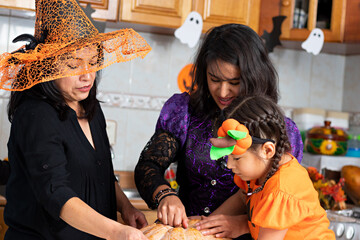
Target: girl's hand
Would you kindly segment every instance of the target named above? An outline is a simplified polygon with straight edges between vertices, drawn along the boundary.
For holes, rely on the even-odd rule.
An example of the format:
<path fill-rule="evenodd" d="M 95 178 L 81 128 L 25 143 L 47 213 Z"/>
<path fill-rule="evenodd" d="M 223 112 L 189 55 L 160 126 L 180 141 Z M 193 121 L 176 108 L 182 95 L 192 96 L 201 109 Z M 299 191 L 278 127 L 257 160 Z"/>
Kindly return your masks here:
<path fill-rule="evenodd" d="M 239 215 L 235 216 L 225 215 L 219 214 L 221 215 L 213 215 L 208 217 L 202 216 L 202 220 L 196 224 L 196 228 L 201 231 L 203 235 L 214 235 L 218 238 L 222 237 L 233 238 L 239 237 L 239 236 L 249 232 L 247 221 L 248 218 L 247 215 Z"/>
<path fill-rule="evenodd" d="M 146 240 L 149 238 L 146 238 L 144 234 L 139 230 L 129 226 L 123 225 L 120 226 L 122 227 L 116 228 L 111 235 L 107 240 Z"/>
<path fill-rule="evenodd" d="M 157 216 L 160 221 L 164 224 L 165 224 L 176 227 L 182 226 L 185 228 L 189 227 L 188 226 L 188 219 L 186 215 L 185 208 L 182 203 L 180 199 L 176 196 L 168 196 L 161 200 L 159 205 L 158 208 Z"/>
<path fill-rule="evenodd" d="M 129 207 L 123 210 L 123 211 L 121 214 L 122 219 L 123 219 L 126 224 L 139 229 L 144 227 L 148 225 L 147 221 L 144 214 L 142 212 L 135 208 L 131 205 L 131 207 Z"/>

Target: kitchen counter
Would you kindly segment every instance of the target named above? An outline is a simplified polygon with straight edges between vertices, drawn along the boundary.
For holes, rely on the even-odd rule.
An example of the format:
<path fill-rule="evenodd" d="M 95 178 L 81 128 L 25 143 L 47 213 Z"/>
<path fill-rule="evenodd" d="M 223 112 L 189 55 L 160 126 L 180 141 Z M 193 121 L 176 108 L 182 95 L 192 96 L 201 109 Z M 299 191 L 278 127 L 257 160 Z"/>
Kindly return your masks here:
<path fill-rule="evenodd" d="M 136 188 L 136 186 L 134 180 L 134 172 L 132 171 L 115 171 L 115 176 L 116 176 L 123 191 L 128 198 L 129 200 L 135 208 L 139 209 L 145 216 L 149 224 L 154 223 L 157 218 L 157 212 L 158 211 L 149 209 L 146 203 L 145 202 L 140 196 Z M 122 214 L 118 213 L 118 220 L 119 222 L 124 223 L 122 219 L 121 220 L 121 215 Z"/>
<path fill-rule="evenodd" d="M 329 170 L 336 171 L 341 171 L 342 167 L 346 165 L 354 165 L 360 167 L 360 158 L 355 157 L 341 156 L 321 155 L 317 155 L 308 153 L 304 153 L 303 158 L 301 164 L 305 167 L 311 166 L 317 168 L 318 172 L 325 168 Z"/>
<path fill-rule="evenodd" d="M 133 206 L 138 209 L 141 210 L 150 210 L 144 200 L 140 199 L 129 199 Z"/>

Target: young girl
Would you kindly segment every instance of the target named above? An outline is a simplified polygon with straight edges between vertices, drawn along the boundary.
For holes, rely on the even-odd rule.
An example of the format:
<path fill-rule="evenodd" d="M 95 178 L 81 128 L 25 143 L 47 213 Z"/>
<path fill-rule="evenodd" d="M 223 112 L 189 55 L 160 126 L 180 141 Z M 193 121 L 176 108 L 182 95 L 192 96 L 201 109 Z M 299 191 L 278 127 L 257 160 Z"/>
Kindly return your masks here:
<path fill-rule="evenodd" d="M 335 239 L 334 233 L 328 229 L 329 225 L 325 210 L 320 206 L 318 195 L 313 186 L 307 172 L 290 153 L 291 149 L 285 126 L 283 114 L 277 105 L 267 97 L 261 96 L 249 96 L 235 100 L 225 111 L 227 119 L 218 130 L 218 138 L 211 139 L 212 147 L 209 156 L 214 160 L 229 154 L 227 167 L 235 173 L 234 181 L 243 191 L 245 195 L 248 220 L 248 228 L 253 239 L 270 239 L 274 240 L 281 239 L 295 240 L 300 239 Z M 203 220 L 201 224 L 205 224 L 207 220 Z"/>

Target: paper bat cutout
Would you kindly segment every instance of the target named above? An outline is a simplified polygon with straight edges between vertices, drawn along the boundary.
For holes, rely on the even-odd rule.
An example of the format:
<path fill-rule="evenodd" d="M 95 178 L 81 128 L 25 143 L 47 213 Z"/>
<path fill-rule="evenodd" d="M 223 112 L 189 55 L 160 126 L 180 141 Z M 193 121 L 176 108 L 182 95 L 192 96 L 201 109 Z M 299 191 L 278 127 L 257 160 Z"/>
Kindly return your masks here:
<path fill-rule="evenodd" d="M 274 47 L 278 45 L 281 45 L 279 38 L 281 34 L 281 26 L 286 17 L 287 16 L 277 16 L 272 18 L 273 24 L 273 30 L 269 33 L 265 30 L 264 29 L 264 33 L 261 37 L 265 40 L 265 44 L 267 49 L 269 53 L 272 52 L 273 52 Z"/>

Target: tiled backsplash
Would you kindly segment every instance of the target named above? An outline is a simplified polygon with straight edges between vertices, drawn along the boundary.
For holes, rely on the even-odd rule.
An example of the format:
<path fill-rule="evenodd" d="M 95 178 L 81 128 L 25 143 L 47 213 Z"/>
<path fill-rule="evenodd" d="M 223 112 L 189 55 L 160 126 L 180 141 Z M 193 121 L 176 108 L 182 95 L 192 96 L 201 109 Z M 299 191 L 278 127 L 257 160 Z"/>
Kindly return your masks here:
<path fill-rule="evenodd" d="M 136 164 L 141 151 L 154 132 L 157 119 L 161 108 L 164 103 L 172 94 L 180 92 L 177 86 L 177 76 L 182 67 L 191 62 L 197 49 L 191 49 L 171 35 L 163 35 L 140 32 L 153 49 L 143 60 L 139 58 L 129 62 L 112 65 L 104 70 L 99 85 L 99 95 L 106 118 L 116 122 L 116 139 L 113 147 L 114 155 L 114 166 L 115 170 L 132 171 Z M 329 110 L 360 112 L 359 95 L 360 91 L 359 70 L 360 56 L 344 56 L 324 54 L 314 56 L 302 51 L 292 50 L 276 47 L 270 56 L 279 74 L 279 85 L 281 97 L 279 104 L 285 107 L 286 112 L 290 115 L 291 109 L 303 107 L 322 108 Z M 27 19 L 15 17 L 0 16 L 0 52 L 12 51 L 20 47 L 23 43 L 12 44 L 11 40 L 18 35 L 25 33 L 33 34 L 34 24 L 34 18 Z M 8 138 L 10 125 L 7 119 L 6 109 L 8 92 L 0 91 L 0 157 L 7 157 L 7 150 L 6 146 Z M 360 113 L 351 117 L 351 123 L 360 125 Z M 105 31 L 117 30 L 109 28 Z"/>

